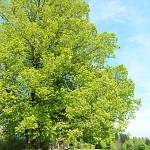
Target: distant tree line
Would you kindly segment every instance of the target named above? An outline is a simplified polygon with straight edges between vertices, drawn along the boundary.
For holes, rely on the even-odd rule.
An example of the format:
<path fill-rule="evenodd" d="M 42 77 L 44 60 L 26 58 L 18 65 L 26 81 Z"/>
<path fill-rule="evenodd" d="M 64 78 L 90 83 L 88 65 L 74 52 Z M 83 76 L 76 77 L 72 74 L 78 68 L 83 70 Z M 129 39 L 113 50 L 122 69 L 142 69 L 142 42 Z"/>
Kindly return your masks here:
<path fill-rule="evenodd" d="M 131 138 L 128 134 L 124 134 L 120 133 L 121 134 L 117 135 L 115 140 L 110 144 L 104 142 L 100 143 L 95 146 L 95 149 L 104 149 L 119 150 L 150 150 L 150 139 L 148 138 L 142 138 L 144 137 L 140 138 L 134 137 Z"/>

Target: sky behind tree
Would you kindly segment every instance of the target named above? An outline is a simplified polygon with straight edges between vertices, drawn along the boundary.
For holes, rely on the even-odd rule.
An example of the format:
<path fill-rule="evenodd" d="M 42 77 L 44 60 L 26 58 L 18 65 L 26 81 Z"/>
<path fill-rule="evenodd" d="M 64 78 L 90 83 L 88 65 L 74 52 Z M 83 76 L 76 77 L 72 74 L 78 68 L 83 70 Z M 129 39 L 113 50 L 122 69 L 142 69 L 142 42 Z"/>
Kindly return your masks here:
<path fill-rule="evenodd" d="M 107 31 L 108 32 L 113 32 L 117 35 L 118 39 L 118 43 L 122 49 L 116 50 L 116 54 L 117 58 L 109 61 L 110 65 L 124 64 L 127 68 L 129 73 L 129 77 L 131 77 L 134 81 L 136 86 L 135 91 L 135 98 L 142 98 L 142 106 L 136 114 L 136 119 L 131 121 L 126 131 L 133 135 L 131 136 L 144 137 L 150 137 L 150 0 L 125 0 L 127 1 L 120 0 L 86 0 L 89 4 L 90 8 L 90 16 L 91 20 L 96 26 L 99 32 Z"/>

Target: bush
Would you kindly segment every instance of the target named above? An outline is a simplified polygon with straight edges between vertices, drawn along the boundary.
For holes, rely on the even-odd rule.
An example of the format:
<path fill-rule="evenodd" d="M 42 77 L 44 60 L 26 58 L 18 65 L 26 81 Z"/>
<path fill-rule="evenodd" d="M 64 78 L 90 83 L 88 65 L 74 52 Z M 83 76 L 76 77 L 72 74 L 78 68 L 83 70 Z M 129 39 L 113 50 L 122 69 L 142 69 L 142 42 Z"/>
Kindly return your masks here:
<path fill-rule="evenodd" d="M 117 150 L 115 143 L 112 142 L 111 145 L 111 150 Z"/>
<path fill-rule="evenodd" d="M 102 148 L 101 144 L 96 144 L 95 147 L 95 149 L 101 149 Z"/>
<path fill-rule="evenodd" d="M 141 143 L 140 145 L 139 143 L 138 150 L 147 150 L 147 147 L 145 143 Z"/>
<path fill-rule="evenodd" d="M 134 144 L 132 140 L 128 140 L 124 143 L 126 143 L 126 149 L 129 150 L 134 150 Z"/>
<path fill-rule="evenodd" d="M 121 149 L 122 150 L 126 150 L 126 144 L 122 144 Z"/>
<path fill-rule="evenodd" d="M 107 144 L 105 142 L 101 142 L 101 145 L 102 149 L 106 149 L 107 148 Z"/>
<path fill-rule="evenodd" d="M 3 139 L 5 138 L 1 139 L 0 140 L 0 150 L 16 150 L 25 149 L 25 141 L 22 139 L 21 139 L 14 137 L 6 137 L 8 138 Z"/>
<path fill-rule="evenodd" d="M 150 146 L 150 139 L 148 138 L 146 138 L 146 142 L 145 140 L 146 145 Z"/>

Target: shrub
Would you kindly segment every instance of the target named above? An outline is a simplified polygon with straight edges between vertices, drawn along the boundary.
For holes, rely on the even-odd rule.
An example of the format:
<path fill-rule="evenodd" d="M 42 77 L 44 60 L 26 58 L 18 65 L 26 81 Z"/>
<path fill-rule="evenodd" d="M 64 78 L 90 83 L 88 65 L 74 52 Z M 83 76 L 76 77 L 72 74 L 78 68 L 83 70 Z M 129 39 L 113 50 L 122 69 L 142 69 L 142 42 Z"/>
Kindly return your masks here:
<path fill-rule="evenodd" d="M 111 145 L 111 150 L 117 150 L 116 146 L 114 142 L 112 142 Z"/>
<path fill-rule="evenodd" d="M 129 150 L 134 150 L 134 144 L 132 140 L 128 140 L 124 143 L 126 143 L 126 149 Z"/>
<path fill-rule="evenodd" d="M 122 144 L 121 149 L 122 150 L 126 150 L 126 144 Z"/>
<path fill-rule="evenodd" d="M 141 143 L 140 145 L 139 143 L 138 150 L 147 150 L 147 147 L 145 143 Z"/>

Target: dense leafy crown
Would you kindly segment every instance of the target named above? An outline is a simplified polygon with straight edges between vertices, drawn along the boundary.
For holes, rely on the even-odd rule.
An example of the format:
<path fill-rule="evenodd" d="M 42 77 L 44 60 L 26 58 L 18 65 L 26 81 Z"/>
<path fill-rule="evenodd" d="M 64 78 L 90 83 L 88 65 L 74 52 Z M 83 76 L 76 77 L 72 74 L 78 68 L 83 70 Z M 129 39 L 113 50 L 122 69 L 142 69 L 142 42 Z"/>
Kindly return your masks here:
<path fill-rule="evenodd" d="M 52 140 L 54 138 L 71 141 L 82 139 L 87 142 L 97 142 L 103 140 L 110 140 L 116 132 L 121 131 L 126 126 L 129 119 L 133 117 L 134 112 L 138 108 L 140 101 L 133 98 L 134 94 L 134 84 L 132 80 L 127 78 L 128 74 L 126 68 L 122 65 L 113 67 L 107 66 L 106 59 L 110 57 L 114 57 L 114 49 L 118 48 L 116 34 L 106 32 L 98 34 L 95 26 L 89 21 L 89 8 L 87 4 L 84 0 L 12 0 L 8 3 L 5 1 L 1 1 L 0 8 L 0 15 L 3 20 L 0 26 L 0 116 L 0 122 L 4 128 L 5 133 L 14 134 L 20 136 L 28 136 L 30 140 L 39 139 L 43 141 L 48 138 Z"/>

